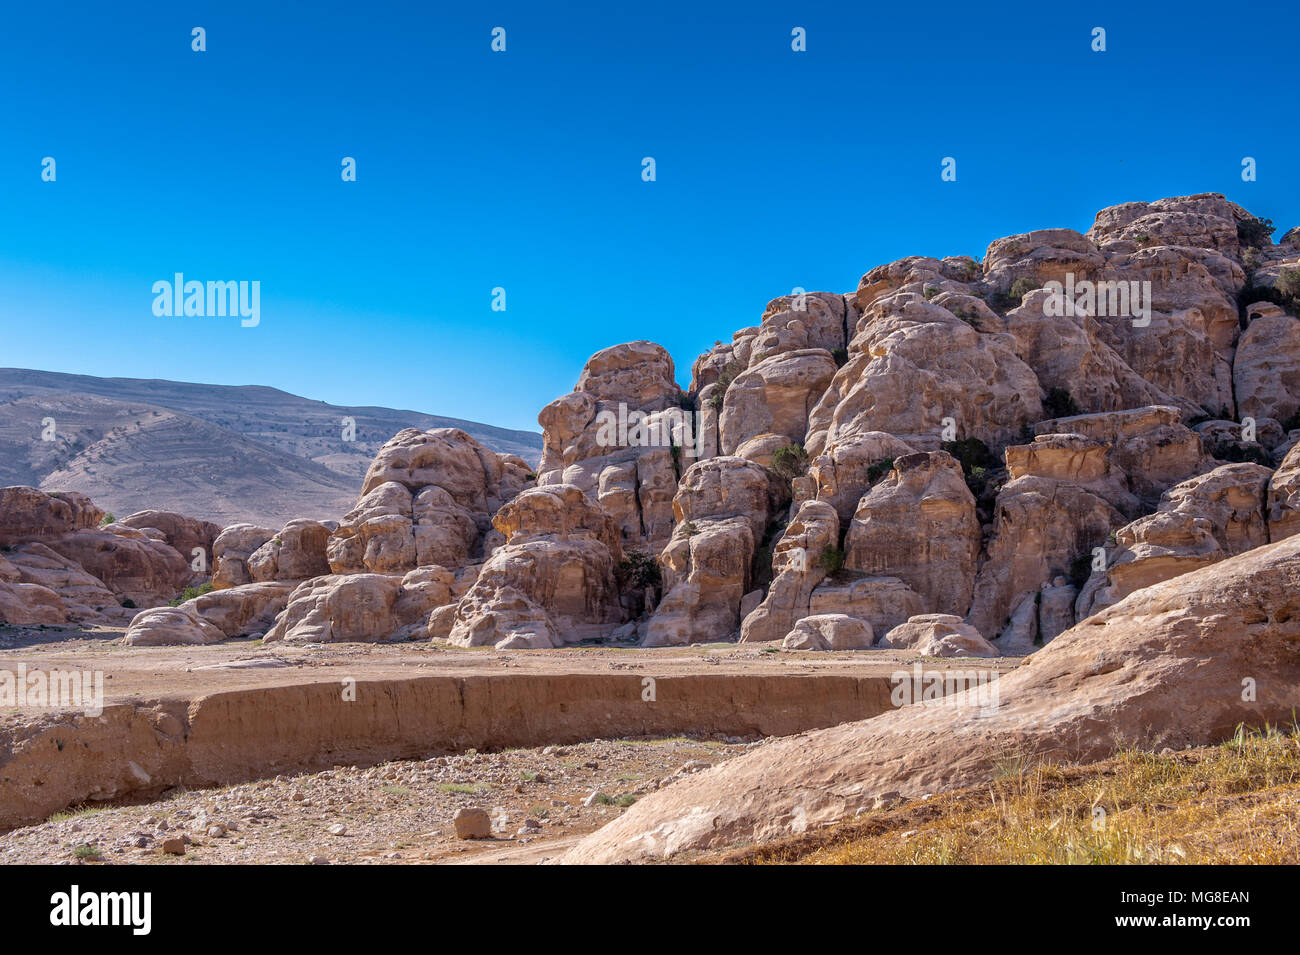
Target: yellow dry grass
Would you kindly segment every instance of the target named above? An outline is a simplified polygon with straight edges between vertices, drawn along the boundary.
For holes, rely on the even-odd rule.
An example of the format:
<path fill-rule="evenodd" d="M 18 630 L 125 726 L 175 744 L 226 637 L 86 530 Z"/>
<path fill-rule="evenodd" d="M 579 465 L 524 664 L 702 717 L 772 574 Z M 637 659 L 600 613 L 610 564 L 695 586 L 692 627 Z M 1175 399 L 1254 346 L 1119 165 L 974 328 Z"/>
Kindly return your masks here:
<path fill-rule="evenodd" d="M 1295 863 L 1300 860 L 1300 732 L 1266 728 L 1261 731 L 1242 730 L 1220 746 L 1163 754 L 1127 750 L 1104 762 L 1087 766 L 1035 765 L 1026 760 L 1008 759 L 991 784 L 865 814 L 850 824 L 730 855 L 726 862 L 834 864 L 1126 864 Z"/>

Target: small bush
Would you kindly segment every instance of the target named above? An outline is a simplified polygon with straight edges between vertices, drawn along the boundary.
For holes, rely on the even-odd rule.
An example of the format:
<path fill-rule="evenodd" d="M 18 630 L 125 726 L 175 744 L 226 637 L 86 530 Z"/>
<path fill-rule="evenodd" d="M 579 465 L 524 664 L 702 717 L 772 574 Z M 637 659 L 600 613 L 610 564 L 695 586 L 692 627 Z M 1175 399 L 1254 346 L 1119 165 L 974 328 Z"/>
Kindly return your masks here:
<path fill-rule="evenodd" d="M 834 348 L 831 353 L 837 367 L 843 367 L 849 361 L 849 354 L 847 348 Z"/>
<path fill-rule="evenodd" d="M 99 523 L 100 528 L 116 522 L 114 515 L 110 512 L 105 514 Z"/>
<path fill-rule="evenodd" d="M 869 482 L 873 484 L 881 477 L 893 469 L 895 459 L 891 457 L 874 463 L 869 466 L 867 470 L 867 475 Z"/>
<path fill-rule="evenodd" d="M 126 598 L 121 601 L 120 606 L 127 609 L 136 609 L 136 604 L 130 598 Z"/>
<path fill-rule="evenodd" d="M 1071 562 L 1069 569 L 1068 576 L 1071 582 L 1075 587 L 1080 588 L 1086 583 L 1092 573 L 1092 565 L 1093 557 L 1090 552 L 1076 556 Z"/>
<path fill-rule="evenodd" d="M 726 391 L 742 370 L 739 364 L 734 360 L 727 363 L 718 376 L 716 389 L 708 401 L 709 407 L 720 413 L 724 405 Z"/>
<path fill-rule="evenodd" d="M 820 568 L 829 575 L 833 575 L 837 573 L 843 568 L 846 556 L 843 550 L 834 546 L 824 548 L 820 556 L 819 561 Z"/>
<path fill-rule="evenodd" d="M 1272 245 L 1271 236 L 1276 228 L 1270 219 L 1252 218 L 1238 222 L 1237 229 L 1239 243 L 1245 248 L 1260 248 Z"/>
<path fill-rule="evenodd" d="M 694 537 L 699 531 L 698 526 L 692 521 L 688 520 L 681 525 L 681 532 L 687 537 Z"/>
<path fill-rule="evenodd" d="M 1080 414 L 1082 410 L 1067 389 L 1055 387 L 1049 390 L 1043 402 L 1044 413 L 1049 418 L 1059 418 L 1068 417 Z"/>
<path fill-rule="evenodd" d="M 1026 277 L 1020 277 L 1015 280 L 1012 285 L 1009 293 L 1013 299 L 1018 302 L 1031 292 L 1042 287 L 1041 284 L 1034 281 Z"/>
<path fill-rule="evenodd" d="M 788 480 L 792 480 L 801 475 L 806 471 L 808 460 L 807 454 L 801 444 L 793 443 L 779 448 L 774 452 L 772 460 L 772 468 L 780 475 Z"/>
<path fill-rule="evenodd" d="M 942 448 L 959 462 L 965 472 L 969 473 L 971 469 L 978 466 L 987 469 L 995 469 L 1001 464 L 983 441 L 977 438 L 966 438 L 955 441 L 943 442 Z"/>
<path fill-rule="evenodd" d="M 213 585 L 210 581 L 206 581 L 197 588 L 191 587 L 186 587 L 183 591 L 180 597 L 176 598 L 169 602 L 169 606 L 175 607 L 208 593 L 213 590 Z"/>
<path fill-rule="evenodd" d="M 621 578 L 634 588 L 641 589 L 660 586 L 662 582 L 661 568 L 656 560 L 646 553 L 639 551 L 628 551 L 624 559 L 619 566 L 619 573 Z"/>

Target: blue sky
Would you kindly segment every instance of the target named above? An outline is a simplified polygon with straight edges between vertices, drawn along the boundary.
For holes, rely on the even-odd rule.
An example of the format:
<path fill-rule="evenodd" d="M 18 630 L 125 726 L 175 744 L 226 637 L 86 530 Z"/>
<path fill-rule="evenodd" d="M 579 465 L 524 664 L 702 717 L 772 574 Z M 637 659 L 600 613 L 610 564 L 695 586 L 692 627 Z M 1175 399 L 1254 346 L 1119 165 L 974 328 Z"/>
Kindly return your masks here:
<path fill-rule="evenodd" d="M 585 357 L 606 345 L 648 337 L 671 350 L 684 384 L 697 353 L 757 320 L 767 300 L 795 287 L 850 291 L 869 267 L 910 254 L 982 254 L 991 239 L 1039 227 L 1087 228 L 1096 209 L 1123 201 L 1218 190 L 1285 229 L 1300 222 L 1300 128 L 1295 121 L 1296 4 L 1254 4 L 1244 17 L 1219 2 L 1055 4 L 656 3 L 608 4 L 263 3 L 9 4 L 0 34 L 0 364 L 76 373 L 274 386 L 332 403 L 398 406 L 534 430 L 539 408 L 572 388 Z M 231 318 L 155 317 L 151 285 L 180 271 L 192 279 L 261 281 L 261 325 L 247 329 Z M 340 181 L 341 157 L 357 158 L 357 182 Z M 1241 157 L 1257 158 L 1258 181 L 1241 182 Z M 940 181 L 942 157 L 957 158 L 957 182 Z M 792 27 L 807 28 L 807 52 L 790 50 Z M 191 51 L 191 27 L 207 29 L 207 52 Z M 657 182 L 641 181 L 641 157 L 656 158 Z M 1092 27 L 1107 29 L 1107 52 L 1090 50 Z M 506 53 L 489 50 L 495 26 L 507 29 Z M 41 182 L 41 159 L 55 157 L 57 181 Z M 506 312 L 490 310 L 495 286 L 506 288 Z"/>

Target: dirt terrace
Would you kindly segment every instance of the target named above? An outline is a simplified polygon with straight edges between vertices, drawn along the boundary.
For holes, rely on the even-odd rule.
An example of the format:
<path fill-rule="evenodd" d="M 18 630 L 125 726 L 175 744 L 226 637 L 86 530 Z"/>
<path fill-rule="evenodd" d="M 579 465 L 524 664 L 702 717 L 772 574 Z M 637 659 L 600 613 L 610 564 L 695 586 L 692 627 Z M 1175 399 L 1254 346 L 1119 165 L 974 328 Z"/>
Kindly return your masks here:
<path fill-rule="evenodd" d="M 98 715 L 23 706 L 7 709 L 0 724 L 0 829 L 37 823 L 68 807 L 156 799 L 180 789 L 204 789 L 275 777 L 464 753 L 578 744 L 593 740 L 675 737 L 760 739 L 870 717 L 890 709 L 891 675 L 917 661 L 894 650 L 847 653 L 788 653 L 774 646 L 721 644 L 656 650 L 600 647 L 513 653 L 452 648 L 435 644 L 290 646 L 236 640 L 205 647 L 132 648 L 122 645 L 119 631 L 0 630 L 0 670 L 93 671 L 103 674 L 104 710 Z M 1017 660 L 926 660 L 927 669 L 1011 668 Z"/>

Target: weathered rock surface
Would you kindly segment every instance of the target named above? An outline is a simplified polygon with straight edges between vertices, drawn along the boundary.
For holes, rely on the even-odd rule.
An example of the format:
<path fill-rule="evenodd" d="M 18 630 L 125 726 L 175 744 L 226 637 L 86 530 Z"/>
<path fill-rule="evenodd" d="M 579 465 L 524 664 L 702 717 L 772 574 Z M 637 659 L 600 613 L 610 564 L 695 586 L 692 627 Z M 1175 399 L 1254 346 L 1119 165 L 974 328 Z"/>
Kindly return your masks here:
<path fill-rule="evenodd" d="M 1124 516 L 1103 498 L 1081 486 L 1048 478 L 1025 476 L 1009 482 L 998 492 L 992 536 L 987 546 L 987 556 L 975 581 L 968 620 L 980 633 L 992 638 L 1003 632 L 1012 612 L 1026 597 L 1032 597 L 1046 581 L 1071 572 L 1075 559 L 1090 560 L 1093 549 L 1105 544 L 1112 530 L 1124 524 Z"/>
<path fill-rule="evenodd" d="M 897 458 L 889 474 L 860 499 L 846 537 L 846 567 L 874 576 L 897 577 L 922 597 L 925 612 L 965 614 L 969 607 L 980 545 L 980 528 L 972 495 L 955 458 L 942 451 L 917 453 Z"/>
<path fill-rule="evenodd" d="M 459 646 L 493 645 L 500 649 L 539 649 L 588 638 L 607 636 L 623 620 L 614 574 L 622 556 L 619 530 L 610 516 L 577 486 L 561 484 L 530 488 L 500 509 L 493 523 L 506 540 L 486 561 L 469 591 L 460 599 L 447 639 Z"/>
<path fill-rule="evenodd" d="M 777 434 L 785 437 L 787 443 L 803 444 L 806 437 L 809 414 L 838 369 L 830 353 L 823 349 L 806 349 L 775 354 L 753 365 L 734 380 L 726 391 L 720 419 L 720 449 L 723 454 L 733 454 L 746 441 L 758 435 Z"/>
<path fill-rule="evenodd" d="M 341 521 L 328 540 L 327 555 L 331 571 L 337 574 L 365 571 L 384 574 L 402 574 L 419 566 L 461 567 L 481 554 L 493 513 L 530 483 L 530 471 L 520 458 L 495 454 L 460 429 L 440 428 L 427 431 L 405 429 L 384 445 L 367 472 L 357 504 Z"/>
<path fill-rule="evenodd" d="M 676 384 L 672 359 L 660 345 L 642 341 L 613 346 L 593 355 L 585 365 L 574 392 L 553 401 L 537 417 L 542 428 L 544 449 L 536 480 L 539 486 L 566 484 L 577 486 L 598 502 L 615 520 L 629 549 L 657 552 L 672 533 L 672 500 L 679 472 L 693 462 L 699 439 L 697 421 Z"/>
<path fill-rule="evenodd" d="M 871 623 L 843 614 L 830 613 L 805 616 L 799 620 L 783 640 L 783 647 L 788 650 L 839 651 L 869 649 L 875 638 Z"/>
<path fill-rule="evenodd" d="M 893 628 L 881 638 L 880 647 L 910 651 L 927 657 L 992 657 L 1000 655 L 998 649 L 971 626 L 955 615 L 943 614 L 925 614 L 916 616 Z"/>
<path fill-rule="evenodd" d="M 808 616 L 812 592 L 829 574 L 825 563 L 828 553 L 838 549 L 839 535 L 839 520 L 834 508 L 822 501 L 804 501 L 773 550 L 772 568 L 775 575 L 764 600 L 742 621 L 740 642 L 756 642 L 778 640 L 786 636 L 801 618 Z"/>
<path fill-rule="evenodd" d="M 199 615 L 195 608 L 186 603 L 176 607 L 160 607 L 143 610 L 134 617 L 124 637 L 124 643 L 130 646 L 199 645 L 219 642 L 227 636 L 222 630 Z"/>
<path fill-rule="evenodd" d="M 1246 463 L 1224 465 L 1168 489 L 1155 513 L 1141 518 L 1115 531 L 1116 546 L 1103 577 L 1096 575 L 1080 598 L 1087 605 L 1079 609 L 1090 613 L 1114 603 L 1137 590 L 1266 544 L 1269 536 L 1266 503 L 1272 470 L 1259 465 Z"/>
<path fill-rule="evenodd" d="M 910 295 L 883 317 L 869 321 L 850 346 L 851 360 L 838 371 L 809 417 L 806 450 L 813 455 L 853 435 L 884 431 L 917 448 L 936 448 L 948 419 L 961 437 L 976 437 L 997 448 L 1011 442 L 1022 428 L 1042 419 L 1039 384 L 1034 372 L 1014 353 L 1014 340 L 1006 335 L 981 333 L 943 307 Z"/>
<path fill-rule="evenodd" d="M 299 519 L 290 522 L 274 537 L 267 541 L 249 556 L 247 563 L 249 573 L 254 581 L 296 581 L 329 574 L 331 570 L 327 556 L 327 546 L 332 530 L 321 522 Z"/>
<path fill-rule="evenodd" d="M 1300 532 L 1300 443 L 1289 450 L 1270 480 L 1267 497 L 1267 514 L 1269 538 L 1273 543 Z"/>
<path fill-rule="evenodd" d="M 212 546 L 213 566 L 212 584 L 215 590 L 251 583 L 253 579 L 248 568 L 249 558 L 265 543 L 275 537 L 276 530 L 245 523 L 237 523 L 227 527 L 216 537 Z"/>
<path fill-rule="evenodd" d="M 124 526 L 142 530 L 155 529 L 161 532 L 163 541 L 175 549 L 187 562 L 194 563 L 196 550 L 202 553 L 202 567 L 211 568 L 213 564 L 212 552 L 214 543 L 222 530 L 221 526 L 211 522 L 188 517 L 174 512 L 159 510 L 147 510 L 134 513 L 118 521 Z"/>
<path fill-rule="evenodd" d="M 659 558 L 664 571 L 664 597 L 647 625 L 644 646 L 661 646 L 731 639 L 740 623 L 739 611 L 742 598 L 750 591 L 755 550 L 763 538 L 770 518 L 780 504 L 780 485 L 765 468 L 744 459 L 727 456 L 697 462 L 684 475 L 672 506 L 678 522 L 672 539 Z"/>
<path fill-rule="evenodd" d="M 0 547 L 10 547 L 27 541 L 40 540 L 97 527 L 105 514 L 83 495 L 73 492 L 49 494 L 32 487 L 13 486 L 0 488 Z"/>
<path fill-rule="evenodd" d="M 1268 417 L 1280 421 L 1292 420 L 1300 410 L 1300 318 L 1281 313 L 1254 319 L 1243 334 L 1235 354 L 1233 377 L 1240 415 L 1258 418 Z"/>

